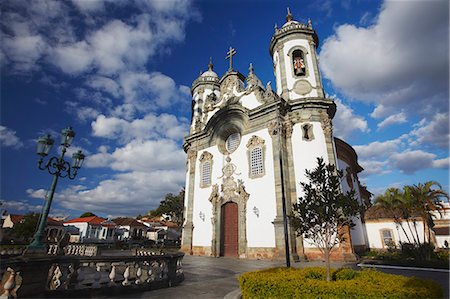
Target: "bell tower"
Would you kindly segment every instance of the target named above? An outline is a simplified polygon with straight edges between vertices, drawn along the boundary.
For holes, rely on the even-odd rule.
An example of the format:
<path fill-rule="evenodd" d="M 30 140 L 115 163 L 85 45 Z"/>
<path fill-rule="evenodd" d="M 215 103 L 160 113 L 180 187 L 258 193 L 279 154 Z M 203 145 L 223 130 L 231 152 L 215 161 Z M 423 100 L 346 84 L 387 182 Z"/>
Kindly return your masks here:
<path fill-rule="evenodd" d="M 316 50 L 319 42 L 317 34 L 313 28 L 310 20 L 305 24 L 295 21 L 289 8 L 286 18 L 286 22 L 281 28 L 275 27 L 275 31 L 270 43 L 270 53 L 272 58 L 276 80 L 277 94 L 286 100 L 294 100 L 306 98 L 324 97 L 323 88 L 319 72 L 318 62 Z"/>

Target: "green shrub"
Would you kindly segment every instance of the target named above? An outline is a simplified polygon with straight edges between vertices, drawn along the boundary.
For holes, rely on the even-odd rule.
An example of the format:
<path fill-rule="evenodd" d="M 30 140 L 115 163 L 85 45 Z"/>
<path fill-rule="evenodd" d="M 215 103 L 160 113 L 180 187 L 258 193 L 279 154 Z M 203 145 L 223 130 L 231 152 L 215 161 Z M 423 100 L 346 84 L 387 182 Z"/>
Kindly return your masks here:
<path fill-rule="evenodd" d="M 334 272 L 332 277 L 334 281 L 335 280 L 349 280 L 354 279 L 358 274 L 359 276 L 359 272 L 352 269 L 346 268 L 341 268 Z"/>
<path fill-rule="evenodd" d="M 426 280 L 382 273 L 372 270 L 355 271 L 351 269 L 333 269 L 332 272 L 333 281 L 326 282 L 325 277 L 325 268 L 311 268 L 300 269 L 290 268 L 277 268 L 245 273 L 239 277 L 241 292 L 244 298 L 364 298 L 443 298 L 443 292 L 441 287 L 434 282 Z"/>

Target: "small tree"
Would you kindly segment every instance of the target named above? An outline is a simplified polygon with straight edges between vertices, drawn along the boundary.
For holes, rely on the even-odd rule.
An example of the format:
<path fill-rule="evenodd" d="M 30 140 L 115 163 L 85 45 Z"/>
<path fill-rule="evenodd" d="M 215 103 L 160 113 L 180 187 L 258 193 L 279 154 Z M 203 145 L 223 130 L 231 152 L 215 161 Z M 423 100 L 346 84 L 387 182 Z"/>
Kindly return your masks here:
<path fill-rule="evenodd" d="M 82 214 L 81 214 L 79 218 L 84 218 L 89 217 L 96 216 L 94 213 L 90 212 L 86 212 Z"/>
<path fill-rule="evenodd" d="M 21 239 L 27 242 L 32 239 L 33 236 L 36 230 L 36 227 L 40 217 L 40 214 L 36 213 L 27 213 L 21 221 L 13 226 L 12 233 L 13 237 L 17 239 Z"/>
<path fill-rule="evenodd" d="M 179 227 L 181 227 L 183 222 L 184 197 L 185 191 L 186 190 L 182 189 L 177 196 L 171 193 L 167 194 L 166 195 L 164 200 L 162 200 L 159 206 L 153 213 L 156 215 L 160 216 L 164 214 L 170 215 L 173 221 L 176 222 Z"/>
<path fill-rule="evenodd" d="M 345 241 L 343 227 L 354 227 L 352 217 L 357 216 L 361 208 L 354 196 L 354 191 L 348 192 L 344 195 L 341 191 L 341 180 L 343 176 L 343 172 L 336 169 L 334 165 L 329 164 L 325 164 L 322 158 L 317 158 L 318 166 L 311 171 L 306 170 L 306 176 L 310 182 L 301 182 L 304 193 L 293 206 L 293 210 L 290 218 L 297 235 L 303 235 L 309 242 L 317 247 L 322 253 L 326 262 L 327 274 L 327 281 L 330 281 L 330 256 L 334 248 L 341 242 Z"/>

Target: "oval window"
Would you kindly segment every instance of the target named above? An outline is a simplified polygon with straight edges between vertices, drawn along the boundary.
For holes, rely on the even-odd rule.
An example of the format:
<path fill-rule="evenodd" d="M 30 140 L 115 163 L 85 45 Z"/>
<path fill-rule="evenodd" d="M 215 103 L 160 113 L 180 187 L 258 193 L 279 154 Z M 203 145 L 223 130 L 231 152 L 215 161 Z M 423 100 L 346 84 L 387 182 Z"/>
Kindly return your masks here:
<path fill-rule="evenodd" d="M 226 148 L 227 150 L 230 154 L 234 152 L 238 147 L 240 143 L 240 134 L 238 133 L 234 133 L 230 135 L 229 136 L 226 141 Z"/>

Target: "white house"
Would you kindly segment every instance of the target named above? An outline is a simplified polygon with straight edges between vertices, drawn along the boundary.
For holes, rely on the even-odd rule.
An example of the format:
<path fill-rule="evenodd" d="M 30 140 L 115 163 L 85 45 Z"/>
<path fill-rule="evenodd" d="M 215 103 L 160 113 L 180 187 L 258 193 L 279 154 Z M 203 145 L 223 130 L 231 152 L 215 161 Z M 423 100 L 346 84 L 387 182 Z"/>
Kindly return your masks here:
<path fill-rule="evenodd" d="M 391 246 L 400 247 L 400 243 L 412 243 L 414 238 L 418 238 L 421 243 L 430 241 L 439 248 L 445 248 L 445 241 L 450 242 L 449 228 L 450 222 L 450 208 L 449 203 L 443 203 L 444 207 L 442 213 L 434 212 L 433 215 L 435 226 L 431 231 L 431 240 L 428 240 L 427 230 L 424 226 L 423 220 L 419 217 L 412 217 L 409 223 L 403 220 L 402 225 L 396 224 L 390 213 L 382 209 L 375 206 L 367 210 L 365 214 L 365 225 L 370 249 L 387 249 Z M 413 221 L 415 219 L 415 228 Z"/>
<path fill-rule="evenodd" d="M 110 242 L 114 241 L 116 238 L 115 232 L 116 224 L 109 220 L 96 216 L 92 216 L 90 217 L 76 218 L 64 222 L 64 226 L 73 226 L 79 229 L 79 238 L 78 242 L 98 242 L 96 241 Z M 72 239 L 71 241 L 77 241 Z"/>

